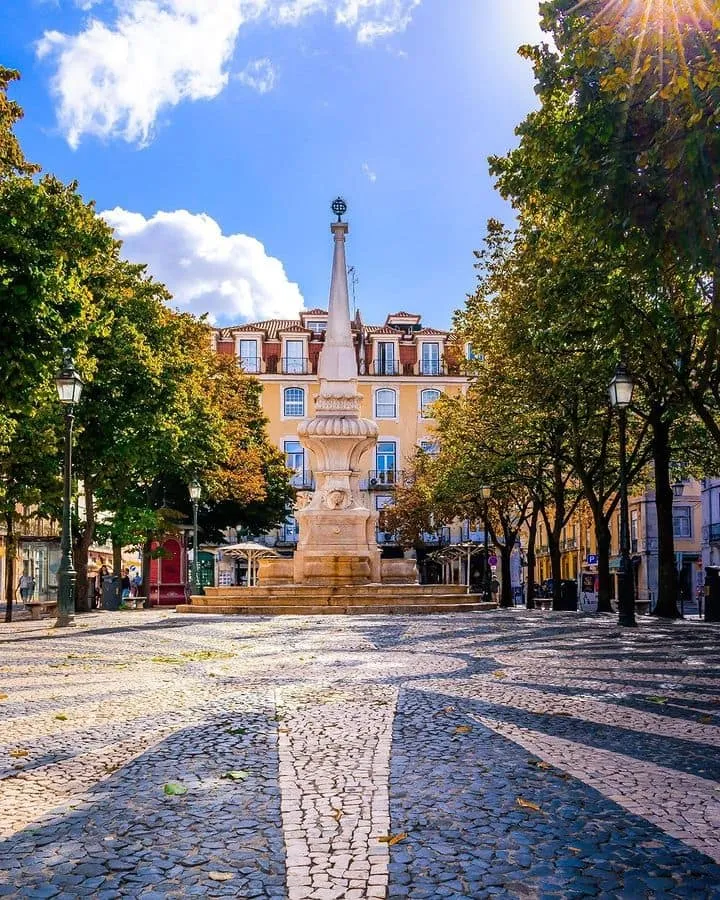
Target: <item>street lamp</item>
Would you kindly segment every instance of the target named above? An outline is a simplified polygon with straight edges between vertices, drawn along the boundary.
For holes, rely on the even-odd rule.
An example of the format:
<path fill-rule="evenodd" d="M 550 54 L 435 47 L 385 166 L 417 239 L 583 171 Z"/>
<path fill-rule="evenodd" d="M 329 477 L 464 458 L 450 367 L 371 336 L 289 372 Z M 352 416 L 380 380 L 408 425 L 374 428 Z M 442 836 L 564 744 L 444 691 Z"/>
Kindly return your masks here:
<path fill-rule="evenodd" d="M 618 412 L 620 439 L 620 560 L 618 594 L 618 625 L 632 627 L 637 625 L 635 617 L 635 606 L 630 548 L 627 473 L 627 411 L 632 401 L 634 386 L 630 373 L 624 364 L 618 364 L 609 386 L 610 403 Z"/>
<path fill-rule="evenodd" d="M 489 550 L 488 548 L 488 502 L 492 494 L 492 488 L 488 485 L 482 485 L 480 489 L 481 497 L 483 501 L 484 515 L 484 587 L 485 601 L 489 603 L 491 599 L 490 582 Z"/>
<path fill-rule="evenodd" d="M 196 595 L 204 593 L 202 587 L 199 583 L 198 574 L 198 505 L 202 491 L 201 486 L 197 480 L 193 480 L 189 486 L 189 492 L 193 510 L 193 554 L 191 578 L 191 594 Z"/>
<path fill-rule="evenodd" d="M 672 484 L 672 489 L 674 498 L 678 499 L 682 497 L 684 493 L 684 482 L 680 479 Z"/>
<path fill-rule="evenodd" d="M 58 613 L 55 627 L 64 627 L 72 624 L 75 610 L 75 594 L 76 573 L 74 569 L 72 555 L 71 489 L 72 467 L 72 439 L 75 407 L 79 401 L 82 392 L 83 382 L 76 370 L 70 351 L 66 349 L 64 353 L 63 367 L 55 379 L 59 398 L 65 409 L 64 467 L 63 472 L 64 485 L 61 536 L 61 560 L 58 572 Z"/>

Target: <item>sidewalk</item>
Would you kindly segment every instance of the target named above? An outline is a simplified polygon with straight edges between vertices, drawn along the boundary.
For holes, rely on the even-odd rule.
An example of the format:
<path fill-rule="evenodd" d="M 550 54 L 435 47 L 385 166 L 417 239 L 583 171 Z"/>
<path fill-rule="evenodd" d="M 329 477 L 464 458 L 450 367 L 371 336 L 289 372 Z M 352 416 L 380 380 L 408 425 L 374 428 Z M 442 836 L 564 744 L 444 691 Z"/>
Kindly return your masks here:
<path fill-rule="evenodd" d="M 637 631 L 619 631 L 611 617 L 519 611 L 434 617 L 196 618 L 155 611 L 85 614 L 74 629 L 55 631 L 49 622 L 21 621 L 0 629 L 0 854 L 0 896 L 78 898 L 238 897 L 313 900 L 380 898 L 720 897 L 720 629 L 687 621 L 671 625 L 643 619 Z"/>

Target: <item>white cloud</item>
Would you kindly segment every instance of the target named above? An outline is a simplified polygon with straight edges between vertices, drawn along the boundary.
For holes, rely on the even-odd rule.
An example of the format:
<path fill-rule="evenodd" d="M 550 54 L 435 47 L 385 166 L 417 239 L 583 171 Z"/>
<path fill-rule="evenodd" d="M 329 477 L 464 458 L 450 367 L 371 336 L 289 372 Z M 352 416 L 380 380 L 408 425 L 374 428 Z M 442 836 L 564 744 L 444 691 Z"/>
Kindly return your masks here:
<path fill-rule="evenodd" d="M 255 238 L 242 234 L 225 235 L 216 221 L 208 215 L 181 210 L 166 212 L 160 211 L 150 218 L 118 207 L 101 214 L 123 242 L 123 255 L 131 261 L 147 263 L 150 274 L 167 286 L 174 296 L 173 305 L 182 310 L 198 314 L 208 313 L 213 322 L 227 323 L 275 318 L 295 318 L 303 305 L 303 297 L 297 284 L 289 281 L 281 261 L 267 254 L 264 245 Z"/>
<path fill-rule="evenodd" d="M 267 93 L 273 89 L 275 85 L 277 77 L 277 70 L 269 58 L 261 58 L 249 61 L 244 70 L 236 76 L 240 82 L 262 94 Z"/>
<path fill-rule="evenodd" d="M 371 170 L 367 162 L 363 162 L 361 168 L 363 173 L 368 179 L 371 183 L 375 183 L 377 179 L 377 173 Z"/>
<path fill-rule="evenodd" d="M 215 98 L 228 84 L 228 69 L 242 25 L 262 17 L 276 25 L 296 24 L 313 14 L 334 15 L 335 24 L 352 30 L 362 44 L 406 30 L 420 0 L 112 0 L 112 21 L 100 19 L 95 0 L 76 0 L 91 16 L 77 35 L 48 30 L 36 44 L 37 57 L 50 60 L 55 68 L 50 87 L 56 99 L 59 127 L 72 147 L 77 147 L 83 136 L 116 137 L 142 145 L 148 143 L 161 110 L 185 101 Z"/>

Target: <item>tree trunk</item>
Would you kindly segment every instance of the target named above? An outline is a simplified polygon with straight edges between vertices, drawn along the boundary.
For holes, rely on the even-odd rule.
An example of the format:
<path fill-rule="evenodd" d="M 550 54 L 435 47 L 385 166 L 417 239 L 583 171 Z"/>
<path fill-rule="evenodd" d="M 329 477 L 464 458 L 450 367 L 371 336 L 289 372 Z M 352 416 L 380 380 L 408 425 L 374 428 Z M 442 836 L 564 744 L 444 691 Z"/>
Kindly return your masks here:
<path fill-rule="evenodd" d="M 77 574 L 76 591 L 76 610 L 85 612 L 90 610 L 91 606 L 88 594 L 88 565 L 89 551 L 95 536 L 95 515 L 93 491 L 94 483 L 92 479 L 86 478 L 84 484 L 86 511 L 86 521 L 85 526 L 75 546 L 75 566 Z"/>
<path fill-rule="evenodd" d="M 553 582 L 552 609 L 556 611 L 559 607 L 561 598 L 561 577 L 562 573 L 560 545 L 558 540 L 553 536 L 549 535 L 549 549 L 551 565 L 551 575 Z"/>
<path fill-rule="evenodd" d="M 6 526 L 5 553 L 5 593 L 6 605 L 5 622 L 9 623 L 12 621 L 14 596 L 16 580 L 16 564 L 17 542 L 14 526 L 15 517 L 13 512 L 6 512 L 5 516 Z"/>
<path fill-rule="evenodd" d="M 122 547 L 120 542 L 114 538 L 112 540 L 113 564 L 113 574 L 116 576 L 122 576 Z"/>
<path fill-rule="evenodd" d="M 527 562 L 527 573 L 526 594 L 525 601 L 527 609 L 535 609 L 535 574 L 536 564 L 535 545 L 539 512 L 539 503 L 534 501 L 529 527 L 528 542 L 528 547 L 526 556 Z"/>
<path fill-rule="evenodd" d="M 673 521 L 673 494 L 670 478 L 670 459 L 671 451 L 669 438 L 670 424 L 664 420 L 660 409 L 653 409 L 650 419 L 653 432 L 652 444 L 655 482 L 655 500 L 658 530 L 658 596 L 654 612 L 659 617 L 678 618 L 679 614 L 677 606 L 678 584 L 674 544 Z"/>
<path fill-rule="evenodd" d="M 501 569 L 501 591 L 499 605 L 502 608 L 509 608 L 514 605 L 512 595 L 511 572 L 511 556 L 514 545 L 514 541 L 508 541 L 506 536 L 506 540 L 504 545 L 499 545 Z"/>
<path fill-rule="evenodd" d="M 611 579 L 609 563 L 610 559 L 611 537 L 608 520 L 601 511 L 600 517 L 595 520 L 595 527 L 598 561 L 598 612 L 612 612 L 611 597 Z"/>

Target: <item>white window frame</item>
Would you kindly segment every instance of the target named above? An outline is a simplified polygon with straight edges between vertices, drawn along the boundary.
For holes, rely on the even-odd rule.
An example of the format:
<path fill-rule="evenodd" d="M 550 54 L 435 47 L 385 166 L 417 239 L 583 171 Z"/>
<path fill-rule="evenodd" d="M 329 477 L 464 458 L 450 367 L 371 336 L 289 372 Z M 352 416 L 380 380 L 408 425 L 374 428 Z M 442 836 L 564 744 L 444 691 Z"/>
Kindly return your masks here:
<path fill-rule="evenodd" d="M 438 401 L 443 393 L 439 388 L 424 388 L 420 390 L 420 417 L 426 419 L 434 419 L 434 416 L 426 409 L 430 406 Z M 429 393 L 433 393 L 437 395 L 434 400 L 430 401 L 423 400 L 424 396 Z"/>
<path fill-rule="evenodd" d="M 238 360 L 244 371 L 248 374 L 259 374 L 261 369 L 261 357 L 259 347 L 259 340 L 255 337 L 239 337 L 237 340 L 237 348 Z M 253 343 L 255 346 L 255 351 L 253 357 L 242 355 L 242 343 Z M 246 367 L 243 363 L 244 359 L 253 360 L 253 367 Z"/>
<path fill-rule="evenodd" d="M 374 417 L 378 419 L 393 420 L 398 420 L 398 391 L 394 388 L 383 387 L 374 389 L 373 406 Z M 379 409 L 379 404 L 378 397 L 384 392 L 391 392 L 394 398 L 393 405 L 394 414 L 390 415 L 380 414 Z M 383 406 L 388 406 L 388 404 L 384 402 Z"/>
<path fill-rule="evenodd" d="M 306 414 L 306 392 L 303 386 L 283 386 L 281 397 L 282 407 L 282 419 L 299 418 L 305 418 Z M 288 391 L 299 391 L 302 395 L 302 413 L 287 413 L 287 401 L 286 396 Z"/>
<path fill-rule="evenodd" d="M 436 440 L 424 438 L 419 441 L 418 444 L 419 449 L 431 456 L 437 456 L 440 451 L 440 446 L 438 441 Z"/>
<path fill-rule="evenodd" d="M 420 345 L 419 362 L 419 371 L 422 376 L 438 376 L 442 373 L 443 343 L 439 340 L 426 341 L 421 341 Z M 425 366 L 424 351 L 424 347 L 437 346 L 437 359 L 432 361 L 433 365 L 428 368 L 435 368 L 435 371 L 428 371 Z"/>
<path fill-rule="evenodd" d="M 675 538 L 682 539 L 692 539 L 693 525 L 692 508 L 689 504 L 673 505 L 673 534 Z M 681 533 L 679 529 L 676 529 L 676 521 L 679 522 L 682 520 L 686 520 L 688 524 L 687 534 Z M 682 515 L 679 514 L 682 510 Z"/>

